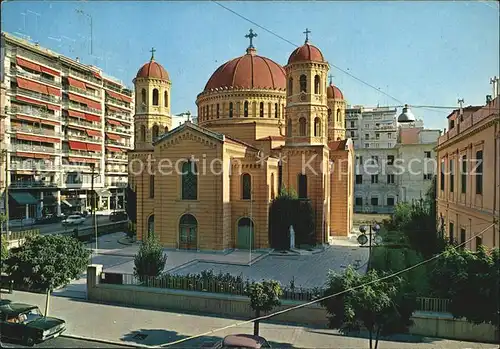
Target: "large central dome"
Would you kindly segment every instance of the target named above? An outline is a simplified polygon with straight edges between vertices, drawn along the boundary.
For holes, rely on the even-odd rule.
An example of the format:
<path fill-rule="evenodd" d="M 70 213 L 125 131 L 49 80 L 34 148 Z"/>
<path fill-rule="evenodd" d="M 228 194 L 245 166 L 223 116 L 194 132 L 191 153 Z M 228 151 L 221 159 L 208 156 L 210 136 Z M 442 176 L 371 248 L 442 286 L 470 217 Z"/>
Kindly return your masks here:
<path fill-rule="evenodd" d="M 285 90 L 286 86 L 285 72 L 282 66 L 270 59 L 257 55 L 255 49 L 249 47 L 246 54 L 240 57 L 231 60 L 220 66 L 213 74 L 208 81 L 204 90 L 205 92 L 212 91 L 216 89 L 262 89 Z"/>

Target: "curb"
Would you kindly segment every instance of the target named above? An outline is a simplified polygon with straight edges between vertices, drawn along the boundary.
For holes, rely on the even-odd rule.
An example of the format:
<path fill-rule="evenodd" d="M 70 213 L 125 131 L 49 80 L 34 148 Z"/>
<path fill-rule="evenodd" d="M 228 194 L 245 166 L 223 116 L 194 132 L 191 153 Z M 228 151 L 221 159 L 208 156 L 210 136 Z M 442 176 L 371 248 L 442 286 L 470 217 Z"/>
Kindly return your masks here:
<path fill-rule="evenodd" d="M 61 334 L 60 337 L 75 339 L 79 340 L 88 341 L 99 343 L 115 345 L 123 347 L 136 348 L 152 348 L 155 346 L 150 346 L 142 344 L 130 344 L 126 342 L 122 342 L 114 341 L 99 339 L 83 336 L 74 335 L 68 334 Z"/>

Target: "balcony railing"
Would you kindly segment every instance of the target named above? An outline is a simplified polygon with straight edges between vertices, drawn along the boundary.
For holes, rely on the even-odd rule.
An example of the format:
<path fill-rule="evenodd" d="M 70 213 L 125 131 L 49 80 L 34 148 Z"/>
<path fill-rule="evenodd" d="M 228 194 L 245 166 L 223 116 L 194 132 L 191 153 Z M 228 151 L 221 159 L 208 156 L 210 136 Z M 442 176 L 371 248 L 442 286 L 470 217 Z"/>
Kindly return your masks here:
<path fill-rule="evenodd" d="M 96 78 L 92 75 L 91 74 L 87 74 L 81 73 L 72 69 L 65 69 L 64 71 L 70 75 L 70 76 L 74 76 L 80 78 L 98 85 L 101 85 L 102 87 L 102 81 Z"/>
<path fill-rule="evenodd" d="M 11 55 L 18 55 L 32 60 L 42 64 L 53 68 L 58 71 L 60 71 L 60 67 L 57 63 L 52 61 L 48 59 L 42 55 L 34 53 L 19 47 L 17 47 L 10 50 Z"/>
<path fill-rule="evenodd" d="M 54 103 L 59 104 L 61 100 L 61 98 L 56 96 L 48 95 L 43 94 L 34 92 L 20 88 L 13 88 L 8 91 L 16 95 L 18 94 L 50 102 Z"/>
<path fill-rule="evenodd" d="M 101 158 L 102 153 L 90 152 L 74 150 L 65 150 L 63 155 L 80 156 L 94 158 Z"/>
<path fill-rule="evenodd" d="M 68 119 L 63 119 L 63 120 L 66 124 L 77 125 L 97 130 L 101 130 L 101 128 L 99 124 L 94 124 L 90 122 L 81 121 L 81 120 L 73 118 L 66 118 Z"/>
<path fill-rule="evenodd" d="M 108 185 L 114 187 L 124 188 L 127 187 L 128 183 L 126 182 L 114 181 L 110 181 L 112 182 L 108 182 Z"/>
<path fill-rule="evenodd" d="M 71 107 L 85 112 L 88 112 L 100 115 L 102 115 L 102 110 L 95 109 L 90 107 L 81 105 L 78 103 L 73 102 L 68 99 L 63 99 L 63 106 L 67 108 Z"/>
<path fill-rule="evenodd" d="M 104 87 L 107 89 L 109 89 L 127 96 L 132 97 L 132 91 L 131 91 L 127 89 L 121 89 L 112 84 L 110 84 L 105 81 L 104 82 Z"/>
<path fill-rule="evenodd" d="M 113 155 L 107 154 L 105 158 L 107 161 L 111 161 L 126 162 L 128 161 L 128 156 L 126 155 L 121 155 L 117 154 Z"/>
<path fill-rule="evenodd" d="M 105 129 L 108 132 L 121 133 L 123 134 L 132 135 L 132 131 L 131 129 L 119 128 L 108 126 L 106 126 Z"/>
<path fill-rule="evenodd" d="M 13 132 L 21 132 L 34 134 L 41 135 L 54 136 L 52 137 L 62 138 L 61 134 L 57 133 L 53 130 L 49 130 L 44 128 L 36 127 L 22 126 L 18 126 L 16 127 L 11 127 L 10 131 Z"/>
<path fill-rule="evenodd" d="M 67 138 L 70 139 L 85 140 L 83 141 L 89 142 L 101 144 L 101 139 L 97 138 L 93 138 L 85 134 L 84 135 L 74 134 L 67 134 Z"/>
<path fill-rule="evenodd" d="M 64 163 L 62 168 L 68 172 L 75 171 L 79 171 L 92 172 L 92 169 L 90 165 L 87 165 L 75 163 Z"/>
<path fill-rule="evenodd" d="M 23 188 L 38 187 L 42 188 L 43 187 L 56 187 L 59 185 L 55 182 L 35 181 L 13 181 L 10 185 L 11 188 Z"/>
<path fill-rule="evenodd" d="M 13 144 L 9 147 L 11 147 L 12 151 L 34 152 L 50 153 L 52 154 L 56 152 L 56 149 L 52 147 L 48 147 L 35 145 L 17 144 Z M 58 149 L 57 152 L 59 151 Z"/>
<path fill-rule="evenodd" d="M 133 122 L 133 118 L 129 115 L 124 113 L 106 113 L 105 117 L 115 119 L 121 121 L 126 121 L 124 122 L 132 123 Z"/>
<path fill-rule="evenodd" d="M 40 162 L 37 163 L 29 161 L 19 161 L 21 162 L 14 161 L 9 164 L 11 170 L 28 170 L 39 171 L 56 170 L 60 170 L 59 166 L 50 163 Z"/>
<path fill-rule="evenodd" d="M 101 99 L 101 94 L 91 92 L 87 90 L 80 89 L 76 87 L 70 85 L 66 87 L 69 91 L 81 94 L 87 96 L 97 99 Z"/>
<path fill-rule="evenodd" d="M 106 144 L 108 144 L 122 147 L 129 148 L 132 146 L 129 144 L 122 143 L 114 140 L 108 139 L 106 140 Z"/>
<path fill-rule="evenodd" d="M 56 86 L 60 87 L 61 86 L 61 82 L 60 81 L 56 81 L 52 79 L 47 78 L 41 75 L 39 75 L 18 70 L 14 68 L 10 68 L 10 74 L 18 76 L 21 76 L 26 77 L 33 80 L 39 81 L 43 83 L 47 83 Z"/>
<path fill-rule="evenodd" d="M 27 106 L 16 106 L 18 107 L 13 107 L 7 108 L 7 112 L 11 114 L 23 114 L 36 117 L 39 118 L 44 118 L 52 120 L 60 120 L 60 117 L 53 114 L 48 113 L 40 109 Z"/>
<path fill-rule="evenodd" d="M 130 104 L 125 102 L 116 100 L 116 99 L 106 97 L 105 102 L 114 105 L 112 104 L 119 106 L 129 109 L 131 108 Z"/>

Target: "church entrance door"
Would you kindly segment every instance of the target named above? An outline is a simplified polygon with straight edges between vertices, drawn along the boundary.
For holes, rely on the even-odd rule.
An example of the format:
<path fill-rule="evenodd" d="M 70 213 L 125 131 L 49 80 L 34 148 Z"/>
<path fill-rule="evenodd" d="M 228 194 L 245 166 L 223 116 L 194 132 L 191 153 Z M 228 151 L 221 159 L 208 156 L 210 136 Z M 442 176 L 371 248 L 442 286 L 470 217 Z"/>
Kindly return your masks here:
<path fill-rule="evenodd" d="M 197 220 L 192 214 L 186 214 L 181 217 L 179 225 L 179 248 L 182 249 L 197 250 Z"/>
<path fill-rule="evenodd" d="M 238 223 L 237 236 L 237 241 L 236 248 L 241 249 L 255 249 L 254 236 L 254 224 L 249 218 L 245 217 L 240 219 Z"/>

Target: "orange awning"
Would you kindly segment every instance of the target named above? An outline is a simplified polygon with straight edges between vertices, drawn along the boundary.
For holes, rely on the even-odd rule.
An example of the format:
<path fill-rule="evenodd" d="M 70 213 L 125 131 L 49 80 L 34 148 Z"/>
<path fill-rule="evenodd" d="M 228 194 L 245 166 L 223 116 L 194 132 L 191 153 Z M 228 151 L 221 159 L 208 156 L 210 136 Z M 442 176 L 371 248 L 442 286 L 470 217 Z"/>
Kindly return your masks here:
<path fill-rule="evenodd" d="M 21 96 L 16 96 L 16 98 L 17 100 L 29 103 L 38 104 L 36 105 L 44 106 L 48 107 L 48 105 L 42 102 L 25 97 Z"/>
<path fill-rule="evenodd" d="M 106 146 L 106 149 L 111 152 L 122 152 L 122 149 L 114 147 L 108 146 Z"/>
<path fill-rule="evenodd" d="M 98 110 L 102 110 L 101 103 L 90 100 L 89 100 L 88 104 L 87 102 L 88 107 L 93 108 Z"/>
<path fill-rule="evenodd" d="M 118 100 L 122 100 L 122 96 L 119 94 L 112 91 L 108 91 L 108 89 L 106 92 L 109 96 Z"/>
<path fill-rule="evenodd" d="M 57 126 L 60 124 L 59 122 L 46 120 L 42 119 L 40 119 L 40 123 L 48 125 Z"/>
<path fill-rule="evenodd" d="M 59 143 L 60 141 L 59 139 L 47 137 L 37 136 L 22 134 L 16 133 L 16 138 L 21 140 L 32 141 L 48 143 Z"/>
<path fill-rule="evenodd" d="M 87 144 L 82 142 L 74 141 L 68 141 L 70 149 L 75 150 L 82 150 L 86 151 L 87 149 Z"/>
<path fill-rule="evenodd" d="M 68 115 L 71 117 L 76 118 L 80 118 L 85 119 L 85 114 L 82 112 L 72 110 L 68 110 Z"/>
<path fill-rule="evenodd" d="M 20 115 L 16 115 L 16 118 L 22 120 L 34 122 L 40 122 L 40 119 L 28 116 Z"/>
<path fill-rule="evenodd" d="M 110 139 L 115 140 L 121 140 L 121 136 L 113 134 L 107 133 L 106 132 L 106 136 Z"/>
<path fill-rule="evenodd" d="M 99 73 L 95 72 L 92 72 L 94 76 L 98 79 L 102 79 L 102 78 Z"/>
<path fill-rule="evenodd" d="M 60 110 L 61 107 L 58 105 L 46 104 L 47 108 L 51 110 Z"/>
<path fill-rule="evenodd" d="M 46 67 L 42 66 L 40 66 L 42 72 L 46 73 L 50 75 L 56 76 L 60 76 L 60 72 L 56 71 Z"/>
<path fill-rule="evenodd" d="M 118 121 L 110 119 L 106 119 L 106 122 L 112 125 L 118 126 L 122 126 L 122 124 Z"/>
<path fill-rule="evenodd" d="M 85 129 L 87 130 L 86 131 L 89 136 L 98 137 L 102 137 L 101 132 L 96 130 Z"/>
<path fill-rule="evenodd" d="M 108 110 L 116 112 L 122 112 L 122 110 L 115 107 L 114 106 L 106 105 L 106 108 L 108 108 Z"/>
<path fill-rule="evenodd" d="M 70 162 L 74 162 L 79 163 L 86 162 L 95 163 L 100 161 L 98 159 L 86 158 L 73 157 L 69 157 L 68 159 Z"/>
<path fill-rule="evenodd" d="M 70 77 L 68 77 L 68 82 L 70 86 L 71 86 L 85 90 L 86 90 L 86 85 L 85 83 L 78 80 L 74 79 Z"/>
<path fill-rule="evenodd" d="M 66 127 L 79 130 L 85 132 L 86 132 L 86 129 L 84 127 L 80 127 L 72 125 L 67 125 Z"/>
<path fill-rule="evenodd" d="M 85 144 L 87 145 L 87 150 L 89 151 L 98 152 L 102 152 L 102 147 L 101 145 L 88 143 L 89 144 Z"/>
<path fill-rule="evenodd" d="M 46 86 L 38 83 L 21 78 L 17 77 L 17 83 L 19 87 L 25 89 L 44 94 L 49 94 Z"/>
<path fill-rule="evenodd" d="M 73 93 L 68 93 L 68 96 L 70 100 L 81 103 L 88 105 L 89 100 L 83 97 L 77 95 L 71 94 Z"/>
<path fill-rule="evenodd" d="M 23 152 L 16 152 L 16 156 L 32 158 L 49 158 L 52 156 L 49 154 L 39 154 Z"/>
<path fill-rule="evenodd" d="M 56 96 L 60 96 L 59 97 L 63 94 L 61 94 L 61 90 L 58 88 L 51 87 L 47 86 L 48 94 Z"/>
<path fill-rule="evenodd" d="M 39 65 L 26 60 L 19 57 L 16 57 L 16 63 L 21 66 L 27 68 L 40 72 L 41 71 L 41 66 Z"/>
<path fill-rule="evenodd" d="M 85 114 L 85 118 L 87 121 L 94 122 L 99 122 L 101 121 L 100 117 L 95 115 L 89 114 Z"/>

